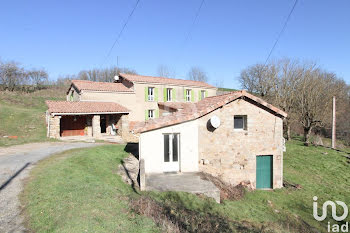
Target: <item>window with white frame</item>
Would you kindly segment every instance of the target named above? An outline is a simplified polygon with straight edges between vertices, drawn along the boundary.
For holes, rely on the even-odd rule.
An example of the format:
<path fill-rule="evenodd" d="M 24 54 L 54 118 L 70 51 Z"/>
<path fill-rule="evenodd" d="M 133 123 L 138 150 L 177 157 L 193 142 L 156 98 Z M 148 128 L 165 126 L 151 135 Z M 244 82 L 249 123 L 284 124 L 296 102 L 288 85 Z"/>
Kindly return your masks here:
<path fill-rule="evenodd" d="M 154 87 L 148 87 L 148 101 L 154 101 Z"/>
<path fill-rule="evenodd" d="M 148 118 L 151 119 L 155 118 L 155 110 L 151 109 L 149 110 L 148 111 Z"/>
<path fill-rule="evenodd" d="M 168 101 L 172 101 L 172 89 L 171 88 L 167 88 L 167 96 L 166 100 Z"/>
<path fill-rule="evenodd" d="M 235 115 L 234 118 L 234 129 L 237 130 L 247 130 L 247 115 Z"/>
<path fill-rule="evenodd" d="M 205 97 L 206 91 L 202 90 L 201 93 L 201 99 L 204 99 Z"/>
<path fill-rule="evenodd" d="M 191 101 L 191 90 L 190 89 L 186 89 L 186 101 L 189 102 Z"/>

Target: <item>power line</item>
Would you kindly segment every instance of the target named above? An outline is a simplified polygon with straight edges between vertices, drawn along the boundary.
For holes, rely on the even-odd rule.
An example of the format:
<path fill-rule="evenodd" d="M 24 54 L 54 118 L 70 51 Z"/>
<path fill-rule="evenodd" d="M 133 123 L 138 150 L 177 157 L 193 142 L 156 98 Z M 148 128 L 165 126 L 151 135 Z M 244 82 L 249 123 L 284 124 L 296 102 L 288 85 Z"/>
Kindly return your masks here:
<path fill-rule="evenodd" d="M 134 13 L 134 12 L 136 9 L 140 1 L 141 0 L 137 0 L 132 10 L 128 16 L 128 17 L 125 22 L 117 37 L 111 47 L 105 59 L 106 60 L 110 55 L 113 49 L 118 42 L 119 45 L 119 40 L 121 36 L 129 21 Z"/>
<path fill-rule="evenodd" d="M 188 32 L 187 36 L 186 36 L 184 41 L 184 45 L 186 44 L 191 34 L 192 30 L 193 30 L 198 17 L 200 12 L 205 0 L 202 0 L 199 7 L 196 12 L 195 17 L 193 21 L 189 31 Z"/>
<path fill-rule="evenodd" d="M 268 57 L 266 58 L 264 66 L 266 66 L 267 63 L 270 57 L 278 42 L 281 36 L 286 28 L 286 27 L 293 12 L 297 4 L 298 0 L 295 0 L 295 2 L 284 24 L 282 29 L 278 35 L 278 36 L 268 55 Z"/>

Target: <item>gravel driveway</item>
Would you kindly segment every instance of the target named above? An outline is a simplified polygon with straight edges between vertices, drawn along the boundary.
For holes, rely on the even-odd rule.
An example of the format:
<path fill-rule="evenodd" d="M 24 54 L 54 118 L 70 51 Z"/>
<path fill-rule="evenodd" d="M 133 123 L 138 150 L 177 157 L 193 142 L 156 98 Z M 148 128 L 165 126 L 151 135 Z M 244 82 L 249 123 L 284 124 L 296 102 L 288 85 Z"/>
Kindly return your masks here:
<path fill-rule="evenodd" d="M 68 143 L 58 142 L 56 143 L 42 143 L 28 144 L 6 148 L 0 148 L 0 232 L 25 232 L 26 230 L 22 224 L 23 220 L 21 213 L 20 203 L 17 195 L 22 191 L 22 179 L 28 177 L 29 171 L 38 161 L 53 154 L 76 148 L 92 147 L 98 145 L 91 143 Z"/>

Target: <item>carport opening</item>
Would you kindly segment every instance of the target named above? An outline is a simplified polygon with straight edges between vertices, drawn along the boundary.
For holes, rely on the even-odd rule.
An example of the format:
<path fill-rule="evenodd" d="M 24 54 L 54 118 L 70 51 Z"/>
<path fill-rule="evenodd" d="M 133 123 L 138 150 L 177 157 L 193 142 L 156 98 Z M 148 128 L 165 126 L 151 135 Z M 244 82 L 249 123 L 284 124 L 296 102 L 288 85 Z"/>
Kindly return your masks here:
<path fill-rule="evenodd" d="M 86 116 L 62 116 L 60 122 L 60 135 L 61 137 L 70 136 L 82 136 L 86 135 L 85 129 L 87 121 Z"/>
<path fill-rule="evenodd" d="M 103 114 L 97 116 L 101 117 L 100 118 L 98 123 L 100 127 L 93 127 L 93 119 L 95 115 L 65 115 L 61 116 L 60 121 L 60 137 L 75 136 L 90 136 L 95 137 L 95 133 L 97 135 L 101 134 L 106 135 L 110 135 L 114 136 L 117 135 L 121 135 L 121 118 L 122 114 Z M 99 130 L 100 132 L 94 132 L 94 130 Z"/>

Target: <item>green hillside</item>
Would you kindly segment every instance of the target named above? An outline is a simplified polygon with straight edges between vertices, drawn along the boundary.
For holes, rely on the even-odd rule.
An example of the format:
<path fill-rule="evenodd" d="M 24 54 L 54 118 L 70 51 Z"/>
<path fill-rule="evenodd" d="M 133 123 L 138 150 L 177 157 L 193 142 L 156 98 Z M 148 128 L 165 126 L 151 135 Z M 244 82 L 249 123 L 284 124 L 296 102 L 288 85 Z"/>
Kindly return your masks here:
<path fill-rule="evenodd" d="M 47 140 L 46 136 L 45 113 L 47 109 L 44 101 L 48 99 L 55 100 L 65 100 L 65 89 L 59 89 L 51 88 L 53 89 L 48 89 L 37 91 L 33 93 L 14 92 L 2 91 L 0 93 L 0 146 L 7 146 L 33 142 L 43 141 Z"/>

